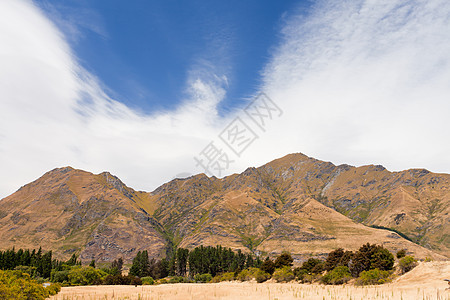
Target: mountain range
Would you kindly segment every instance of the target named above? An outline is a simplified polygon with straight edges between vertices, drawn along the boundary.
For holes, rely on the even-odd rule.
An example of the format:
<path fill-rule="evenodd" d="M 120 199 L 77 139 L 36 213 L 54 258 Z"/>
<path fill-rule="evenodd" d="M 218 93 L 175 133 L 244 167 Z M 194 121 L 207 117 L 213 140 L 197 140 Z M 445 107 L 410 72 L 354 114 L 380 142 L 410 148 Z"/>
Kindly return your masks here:
<path fill-rule="evenodd" d="M 150 192 L 137 191 L 127 186 L 117 177 L 107 172 L 96 174 L 67 167 L 52 170 L 0 201 L 0 248 L 36 248 L 40 246 L 45 250 L 54 250 L 57 257 L 64 259 L 76 252 L 84 262 L 94 259 L 100 262 L 108 262 L 122 256 L 129 263 L 139 250 L 148 250 L 150 257 L 162 258 L 174 247 L 192 248 L 202 245 L 220 245 L 254 253 L 274 256 L 285 250 L 291 252 L 297 261 L 310 257 L 323 257 L 336 248 L 355 250 L 365 242 L 381 244 L 393 252 L 404 249 L 419 258 L 450 259 L 450 175 L 433 173 L 423 169 L 412 169 L 400 172 L 391 172 L 378 165 L 355 167 L 348 165 L 336 165 L 298 153 L 288 155 L 257 168 L 249 168 L 240 174 L 234 174 L 221 179 L 200 174 L 183 179 L 175 179 Z"/>

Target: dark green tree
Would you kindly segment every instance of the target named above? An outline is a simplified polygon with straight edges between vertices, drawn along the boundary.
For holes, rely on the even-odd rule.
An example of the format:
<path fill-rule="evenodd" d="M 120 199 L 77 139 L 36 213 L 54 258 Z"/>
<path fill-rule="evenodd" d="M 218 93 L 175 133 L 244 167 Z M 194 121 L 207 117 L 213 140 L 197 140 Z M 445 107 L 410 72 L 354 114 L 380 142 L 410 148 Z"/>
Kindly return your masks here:
<path fill-rule="evenodd" d="M 352 258 L 350 265 L 350 270 L 353 277 L 358 277 L 362 271 L 368 271 L 371 269 L 379 268 L 381 270 L 388 270 L 392 269 L 394 262 L 394 258 L 392 254 L 386 249 L 384 247 L 373 244 L 368 243 L 361 246 L 358 251 L 355 252 Z"/>
<path fill-rule="evenodd" d="M 268 256 L 261 265 L 260 269 L 265 272 L 270 274 L 271 276 L 274 273 L 275 269 L 275 264 Z"/>
<path fill-rule="evenodd" d="M 138 252 L 134 258 L 133 257 L 132 265 L 129 272 L 130 275 L 137 276 L 139 277 L 141 274 L 140 275 L 141 265 L 141 251 L 138 251 Z"/>
<path fill-rule="evenodd" d="M 399 260 L 400 259 L 406 256 L 406 249 L 400 249 L 402 250 L 397 251 L 396 256 Z"/>
<path fill-rule="evenodd" d="M 189 251 L 188 249 L 178 248 L 176 254 L 176 272 L 178 276 L 185 276 L 187 271 L 187 263 L 188 259 Z"/>
<path fill-rule="evenodd" d="M 283 266 L 287 266 L 291 267 L 293 264 L 293 259 L 290 253 L 286 252 L 282 252 L 276 259 L 274 263 L 275 263 L 275 268 L 282 268 Z"/>

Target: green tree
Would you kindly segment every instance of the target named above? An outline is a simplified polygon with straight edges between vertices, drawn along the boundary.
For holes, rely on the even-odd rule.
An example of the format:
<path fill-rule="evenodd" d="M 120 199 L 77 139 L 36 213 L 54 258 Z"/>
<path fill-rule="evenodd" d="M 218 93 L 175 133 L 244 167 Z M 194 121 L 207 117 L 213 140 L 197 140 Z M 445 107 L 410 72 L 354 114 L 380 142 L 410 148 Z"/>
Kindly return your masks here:
<path fill-rule="evenodd" d="M 142 270 L 141 263 L 141 258 L 142 254 L 141 251 L 138 251 L 138 252 L 134 258 L 133 257 L 132 265 L 130 269 L 129 274 L 134 276 L 143 277 L 141 273 L 141 268 Z"/>
<path fill-rule="evenodd" d="M 361 246 L 357 252 L 353 255 L 350 267 L 351 274 L 357 278 L 362 271 L 367 271 L 371 269 L 379 268 L 381 270 L 388 270 L 392 269 L 394 262 L 394 258 L 392 254 L 386 249 L 384 247 L 373 244 L 368 243 Z"/>
<path fill-rule="evenodd" d="M 268 256 L 261 265 L 260 268 L 263 271 L 270 274 L 271 276 L 274 273 L 275 269 L 275 264 Z"/>
<path fill-rule="evenodd" d="M 69 266 L 74 266 L 78 264 L 77 256 L 74 252 L 71 257 L 65 264 Z"/>
<path fill-rule="evenodd" d="M 375 250 L 371 257 L 370 264 L 371 262 L 370 269 L 378 269 L 384 271 L 392 270 L 395 260 L 393 254 L 388 250 L 387 249 L 380 246 Z"/>
<path fill-rule="evenodd" d="M 351 251 L 346 251 L 345 252 L 343 248 L 339 248 L 329 253 L 327 258 L 324 264 L 324 270 L 329 271 L 333 269 L 338 266 L 348 266 L 349 263 L 353 256 L 353 252 Z"/>
<path fill-rule="evenodd" d="M 293 264 L 293 259 L 290 253 L 284 251 L 284 252 L 277 257 L 275 261 L 275 268 L 281 268 L 284 266 L 286 266 L 291 267 Z"/>
<path fill-rule="evenodd" d="M 178 248 L 176 254 L 176 271 L 177 275 L 181 276 L 185 276 L 187 271 L 187 263 L 188 259 L 189 251 L 188 249 Z"/>
<path fill-rule="evenodd" d="M 322 260 L 315 258 L 309 258 L 308 260 L 304 262 L 300 268 L 301 269 L 305 271 L 306 271 L 307 274 L 318 273 L 322 272 L 322 271 L 324 268 L 324 263 Z"/>

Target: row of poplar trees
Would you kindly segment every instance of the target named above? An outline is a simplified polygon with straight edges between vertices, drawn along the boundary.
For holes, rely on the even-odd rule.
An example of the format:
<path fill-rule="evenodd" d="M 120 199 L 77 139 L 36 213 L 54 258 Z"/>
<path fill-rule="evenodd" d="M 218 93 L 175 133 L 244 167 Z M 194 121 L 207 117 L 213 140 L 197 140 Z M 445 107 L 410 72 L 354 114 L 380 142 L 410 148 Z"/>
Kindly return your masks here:
<path fill-rule="evenodd" d="M 37 252 L 34 248 L 31 252 L 29 249 L 20 249 L 16 251 L 15 248 L 3 251 L 0 251 L 0 270 L 12 270 L 19 266 L 26 266 L 33 267 L 35 275 L 45 278 L 49 278 L 53 265 L 56 261 L 52 261 L 52 251 L 47 252 L 43 253 L 41 247 Z"/>
<path fill-rule="evenodd" d="M 236 253 L 230 248 L 219 246 L 214 247 L 210 246 L 200 246 L 190 251 L 181 247 L 176 250 L 167 258 L 159 260 L 149 259 L 147 250 L 139 251 L 134 259 L 130 270 L 130 274 L 135 276 L 142 277 L 150 276 L 155 279 L 163 278 L 167 276 L 186 276 L 188 273 L 191 277 L 197 274 L 203 274 L 208 273 L 214 276 L 217 274 L 225 272 L 236 272 L 251 267 L 259 267 L 262 262 L 259 257 L 255 257 L 250 254 L 245 254 L 239 249 Z"/>

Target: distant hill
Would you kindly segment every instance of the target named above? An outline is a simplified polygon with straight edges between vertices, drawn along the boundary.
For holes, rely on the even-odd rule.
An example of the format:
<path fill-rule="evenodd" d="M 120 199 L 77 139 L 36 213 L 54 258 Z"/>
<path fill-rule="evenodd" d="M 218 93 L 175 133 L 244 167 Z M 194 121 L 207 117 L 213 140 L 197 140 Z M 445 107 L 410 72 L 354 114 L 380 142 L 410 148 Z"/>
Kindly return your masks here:
<path fill-rule="evenodd" d="M 60 256 L 69 257 L 73 252 L 80 253 L 82 260 L 110 261 L 120 256 L 129 262 L 139 250 L 147 249 L 152 257 L 161 257 L 174 246 L 192 248 L 201 245 L 218 245 L 272 255 L 288 250 L 298 259 L 314 256 L 323 257 L 332 250 L 339 247 L 354 249 L 367 242 L 382 244 L 393 252 L 405 248 L 419 258 L 432 257 L 439 259 L 449 258 L 450 240 L 449 212 L 450 208 L 450 174 L 433 174 L 425 170 L 409 170 L 401 172 L 390 172 L 381 166 L 354 167 L 346 165 L 337 166 L 299 154 L 290 154 L 258 168 L 248 168 L 245 172 L 220 179 L 202 174 L 185 179 L 176 179 L 161 186 L 151 193 L 135 191 L 107 172 L 96 175 L 68 167 L 53 170 L 0 201 L 0 248 L 16 247 L 31 248 L 41 246 L 47 250 L 54 249 Z"/>

